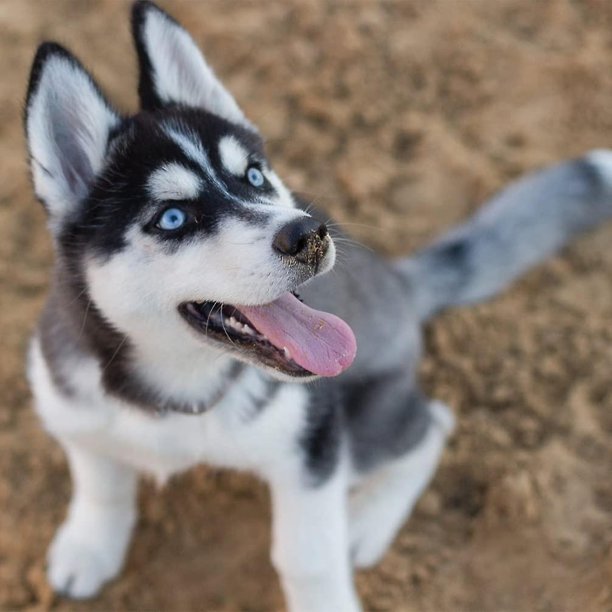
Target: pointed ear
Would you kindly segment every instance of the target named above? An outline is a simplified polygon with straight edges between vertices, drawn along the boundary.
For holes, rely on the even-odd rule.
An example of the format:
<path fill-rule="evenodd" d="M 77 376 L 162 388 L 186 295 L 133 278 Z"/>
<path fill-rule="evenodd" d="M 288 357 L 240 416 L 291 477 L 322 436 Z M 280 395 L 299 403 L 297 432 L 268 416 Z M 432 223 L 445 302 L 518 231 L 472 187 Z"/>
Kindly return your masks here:
<path fill-rule="evenodd" d="M 120 118 L 105 99 L 91 77 L 74 57 L 62 47 L 54 43 L 44 43 L 39 47 L 33 63 L 28 90 L 25 111 L 25 126 L 35 192 L 47 209 L 54 223 L 75 208 L 88 193 L 96 176 L 102 169 L 111 130 L 118 125 Z"/>
<path fill-rule="evenodd" d="M 139 92 L 142 108 L 150 110 L 161 107 L 167 104 L 180 104 L 204 109 L 232 122 L 240 124 L 253 130 L 253 125 L 247 120 L 232 96 L 224 87 L 206 62 L 205 58 L 187 31 L 165 12 L 149 1 L 138 1 L 133 5 L 132 27 L 139 63 Z"/>

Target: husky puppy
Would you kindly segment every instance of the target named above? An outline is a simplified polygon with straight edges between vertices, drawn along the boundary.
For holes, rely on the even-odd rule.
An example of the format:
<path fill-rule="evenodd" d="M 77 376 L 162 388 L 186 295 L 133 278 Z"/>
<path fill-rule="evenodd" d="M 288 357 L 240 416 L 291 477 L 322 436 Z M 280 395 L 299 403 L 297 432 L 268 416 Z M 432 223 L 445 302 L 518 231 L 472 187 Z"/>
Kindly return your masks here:
<path fill-rule="evenodd" d="M 132 117 L 118 114 L 83 67 L 70 53 L 55 43 L 42 43 L 34 60 L 26 102 L 25 122 L 34 189 L 46 209 L 56 252 L 52 287 L 29 353 L 29 374 L 40 419 L 67 452 L 74 488 L 67 518 L 56 534 L 48 554 L 48 577 L 55 591 L 74 598 L 90 598 L 121 570 L 137 515 L 135 499 L 139 472 L 152 474 L 161 480 L 201 463 L 254 472 L 270 484 L 273 512 L 272 560 L 279 573 L 290 611 L 359 610 L 351 567 L 371 566 L 382 556 L 433 475 L 454 420 L 448 407 L 423 395 L 416 378 L 423 322 L 445 307 L 487 299 L 576 235 L 612 216 L 612 152 L 599 151 L 526 177 L 491 200 L 475 217 L 411 258 L 390 262 L 360 248 L 347 248 L 345 265 L 334 275 L 323 275 L 334 266 L 335 245 L 321 219 L 285 187 L 268 162 L 257 130 L 213 73 L 187 31 L 150 1 L 134 4 L 132 23 L 140 70 L 140 111 Z"/>

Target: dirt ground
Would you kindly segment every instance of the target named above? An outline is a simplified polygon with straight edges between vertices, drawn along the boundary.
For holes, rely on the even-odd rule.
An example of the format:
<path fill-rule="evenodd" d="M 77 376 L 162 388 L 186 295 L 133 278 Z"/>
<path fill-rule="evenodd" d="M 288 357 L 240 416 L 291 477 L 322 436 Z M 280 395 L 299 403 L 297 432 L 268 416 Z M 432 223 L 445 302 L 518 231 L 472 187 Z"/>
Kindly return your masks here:
<path fill-rule="evenodd" d="M 509 0 L 283 1 L 213 0 L 162 3 L 190 28 L 249 115 L 268 138 L 271 158 L 292 187 L 308 194 L 368 246 L 393 254 L 407 253 L 469 213 L 505 182 L 526 170 L 597 147 L 612 146 L 612 3 L 607 0 Z M 600 611 L 612 609 L 612 225 L 585 237 L 490 304 L 446 313 L 429 326 L 422 375 L 428 392 L 452 405 L 460 424 L 434 482 L 383 562 L 373 571 L 359 573 L 356 580 L 367 611 Z M 3 352 L 0 364 L 0 610 L 74 610 L 263 611 L 283 609 L 280 591 L 268 559 L 269 509 L 265 488 L 249 477 L 200 469 L 176 479 L 162 492 L 145 483 L 141 497 L 142 515 L 124 574 L 91 603 L 76 604 L 53 597 L 44 579 L 45 549 L 66 508 L 70 487 L 63 454 L 37 423 L 22 371 L 27 338 L 43 302 L 52 255 L 42 213 L 29 187 L 20 116 L 29 65 L 37 43 L 46 38 L 58 39 L 75 50 L 121 106 L 135 109 L 135 66 L 127 21 L 127 1 L 1 0 L 0 9 L 0 324 Z"/>

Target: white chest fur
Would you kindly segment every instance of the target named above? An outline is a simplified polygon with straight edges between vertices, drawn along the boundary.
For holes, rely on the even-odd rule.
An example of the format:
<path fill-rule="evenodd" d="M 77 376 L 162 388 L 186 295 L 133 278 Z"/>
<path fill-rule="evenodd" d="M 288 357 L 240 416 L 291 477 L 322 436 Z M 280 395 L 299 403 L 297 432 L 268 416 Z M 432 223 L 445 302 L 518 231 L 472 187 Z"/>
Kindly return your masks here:
<path fill-rule="evenodd" d="M 91 449 L 124 462 L 163 481 L 171 475 L 201 463 L 252 471 L 266 477 L 279 468 L 279 458 L 295 457 L 299 448 L 299 435 L 304 429 L 308 391 L 300 385 L 283 384 L 261 412 L 253 409 L 253 398 L 260 398 L 265 392 L 264 382 L 257 370 L 248 370 L 211 411 L 200 415 L 186 415 L 173 413 L 158 417 L 147 414 L 105 394 L 100 383 L 99 367 L 95 361 L 80 360 L 75 366 L 72 378 L 78 381 L 78 395 L 67 397 L 56 389 L 38 343 L 34 341 L 31 353 L 30 376 L 36 399 L 36 408 L 47 429 L 60 440 L 77 441 Z"/>

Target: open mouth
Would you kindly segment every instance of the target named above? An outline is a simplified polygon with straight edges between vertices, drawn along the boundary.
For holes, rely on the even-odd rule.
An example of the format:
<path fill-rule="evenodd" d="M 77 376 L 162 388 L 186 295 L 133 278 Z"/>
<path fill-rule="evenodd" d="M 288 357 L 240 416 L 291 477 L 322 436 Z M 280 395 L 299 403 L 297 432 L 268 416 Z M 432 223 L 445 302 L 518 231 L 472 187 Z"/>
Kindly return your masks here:
<path fill-rule="evenodd" d="M 346 323 L 337 317 L 308 307 L 294 293 L 286 293 L 273 302 L 256 306 L 239 306 L 209 301 L 180 303 L 178 310 L 191 327 L 204 335 L 246 355 L 253 357 L 262 364 L 295 378 L 318 376 L 336 376 L 350 366 L 356 354 L 356 342 L 352 331 Z"/>

